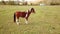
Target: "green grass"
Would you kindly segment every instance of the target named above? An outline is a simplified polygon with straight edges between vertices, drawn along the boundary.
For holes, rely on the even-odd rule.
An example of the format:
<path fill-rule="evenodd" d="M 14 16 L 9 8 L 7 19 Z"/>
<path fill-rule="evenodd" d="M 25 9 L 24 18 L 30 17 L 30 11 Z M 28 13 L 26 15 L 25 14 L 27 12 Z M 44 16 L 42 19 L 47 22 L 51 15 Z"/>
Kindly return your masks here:
<path fill-rule="evenodd" d="M 60 6 L 15 6 L 11 5 L 13 6 L 9 5 L 0 5 L 0 34 L 60 34 Z M 19 19 L 21 23 L 19 24 L 21 25 L 17 25 L 17 24 L 13 22 L 13 16 L 14 12 L 22 10 L 20 11 L 25 11 L 30 8 L 33 7 L 34 7 L 36 11 L 36 13 L 34 14 L 32 13 L 29 18 L 28 23 L 29 24 L 25 24 L 24 18 L 21 18 Z"/>

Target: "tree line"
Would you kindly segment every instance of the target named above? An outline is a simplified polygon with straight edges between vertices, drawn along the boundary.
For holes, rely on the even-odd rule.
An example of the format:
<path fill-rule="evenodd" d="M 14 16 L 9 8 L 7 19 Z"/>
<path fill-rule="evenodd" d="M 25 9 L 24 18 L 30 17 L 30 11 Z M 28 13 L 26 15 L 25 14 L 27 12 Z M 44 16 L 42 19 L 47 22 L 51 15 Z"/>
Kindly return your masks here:
<path fill-rule="evenodd" d="M 23 1 L 24 2 L 16 1 L 0 1 L 0 4 L 5 5 L 28 5 L 28 3 Z M 37 5 L 41 3 L 43 3 L 47 5 L 60 5 L 60 0 L 43 0 L 45 1 L 41 1 L 36 4 Z M 30 3 L 30 5 L 35 5 L 32 3 Z"/>

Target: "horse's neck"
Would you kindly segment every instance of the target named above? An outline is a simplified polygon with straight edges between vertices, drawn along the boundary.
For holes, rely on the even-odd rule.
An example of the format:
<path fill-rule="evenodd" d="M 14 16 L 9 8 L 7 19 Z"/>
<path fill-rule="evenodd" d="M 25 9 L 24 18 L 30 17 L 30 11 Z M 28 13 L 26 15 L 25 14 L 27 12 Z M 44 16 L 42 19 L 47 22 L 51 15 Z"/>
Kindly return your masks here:
<path fill-rule="evenodd" d="M 31 11 L 29 11 L 28 14 L 29 16 L 31 13 Z"/>
<path fill-rule="evenodd" d="M 27 13 L 27 17 L 29 17 L 31 13 L 29 10 Z"/>

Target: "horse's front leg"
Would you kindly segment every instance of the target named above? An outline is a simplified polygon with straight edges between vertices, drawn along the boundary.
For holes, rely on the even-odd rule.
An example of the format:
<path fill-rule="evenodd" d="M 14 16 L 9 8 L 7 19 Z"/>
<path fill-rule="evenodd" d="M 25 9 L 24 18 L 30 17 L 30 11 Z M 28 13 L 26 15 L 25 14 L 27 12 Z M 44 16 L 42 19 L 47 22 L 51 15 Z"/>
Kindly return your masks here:
<path fill-rule="evenodd" d="M 26 18 L 25 21 L 26 24 L 28 24 L 28 18 Z"/>

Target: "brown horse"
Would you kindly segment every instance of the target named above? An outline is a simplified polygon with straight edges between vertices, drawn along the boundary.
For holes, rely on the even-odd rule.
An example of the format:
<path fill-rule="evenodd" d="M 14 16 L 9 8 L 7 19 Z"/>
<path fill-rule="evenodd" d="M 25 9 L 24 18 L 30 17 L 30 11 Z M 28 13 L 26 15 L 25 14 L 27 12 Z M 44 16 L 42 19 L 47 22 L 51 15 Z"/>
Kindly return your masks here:
<path fill-rule="evenodd" d="M 18 11 L 14 13 L 14 23 L 15 21 L 18 25 L 19 23 L 19 17 L 25 18 L 25 20 L 26 22 L 24 23 L 28 24 L 27 20 L 28 22 L 28 17 L 29 17 L 31 13 L 35 13 L 35 12 L 34 8 L 32 8 L 26 12 Z"/>

